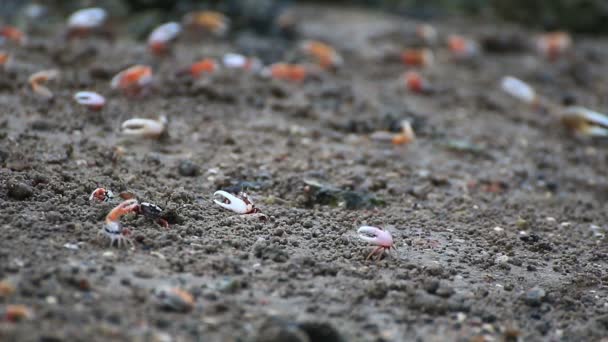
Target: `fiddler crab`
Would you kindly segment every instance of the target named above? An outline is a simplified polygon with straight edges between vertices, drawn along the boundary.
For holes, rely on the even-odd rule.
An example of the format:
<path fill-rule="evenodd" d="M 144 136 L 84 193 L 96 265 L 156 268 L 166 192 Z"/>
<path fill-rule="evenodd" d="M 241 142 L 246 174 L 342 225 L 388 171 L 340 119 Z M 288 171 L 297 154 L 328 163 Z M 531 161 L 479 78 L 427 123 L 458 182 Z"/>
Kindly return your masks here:
<path fill-rule="evenodd" d="M 124 216 L 131 213 L 143 216 L 154 221 L 165 228 L 169 228 L 168 222 L 162 217 L 163 211 L 160 207 L 154 204 L 146 202 L 139 202 L 135 197 L 124 201 L 110 211 L 106 217 L 104 227 L 98 234 L 105 236 L 110 239 L 110 247 L 115 244 L 119 247 L 128 244 L 133 245 L 129 236 L 131 231 L 127 228 L 123 228 L 120 219 Z M 107 202 L 111 200 L 114 196 L 112 192 L 102 188 L 98 188 L 90 196 L 90 201 L 100 201 Z"/>
<path fill-rule="evenodd" d="M 91 194 L 89 198 L 89 201 L 107 202 L 111 201 L 114 197 L 114 193 L 111 191 L 104 188 L 96 188 Z"/>
<path fill-rule="evenodd" d="M 153 72 L 151 67 L 144 65 L 134 65 L 120 72 L 113 77 L 111 81 L 111 88 L 122 91 L 125 95 L 133 97 L 142 96 L 146 94 L 153 82 Z"/>
<path fill-rule="evenodd" d="M 364 241 L 372 244 L 376 246 L 365 259 L 366 261 L 372 257 L 377 255 L 377 259 L 380 259 L 384 251 L 390 251 L 391 248 L 395 248 L 392 236 L 389 232 L 380 228 L 371 226 L 363 226 L 358 229 L 359 238 Z"/>
<path fill-rule="evenodd" d="M 170 22 L 161 25 L 152 31 L 148 39 L 148 47 L 152 53 L 159 56 L 164 55 L 170 50 L 170 44 L 176 40 L 181 31 L 181 24 L 174 22 Z"/>
<path fill-rule="evenodd" d="M 110 36 L 109 31 L 108 33 L 104 27 L 107 20 L 108 14 L 103 8 L 85 8 L 75 12 L 68 18 L 67 29 L 65 35 L 67 39 L 78 38 L 84 38 L 94 34 Z"/>
<path fill-rule="evenodd" d="M 177 72 L 177 76 L 189 75 L 194 78 L 198 78 L 205 74 L 211 74 L 218 70 L 219 67 L 217 62 L 211 58 L 205 58 L 193 63 L 189 67 L 181 69 Z"/>
<path fill-rule="evenodd" d="M 214 197 L 219 196 L 223 197 L 222 201 L 215 199 L 214 198 L 214 202 L 221 207 L 239 214 L 244 215 L 253 215 L 250 217 L 259 217 L 259 219 L 263 221 L 267 219 L 267 216 L 260 211 L 260 209 L 256 208 L 251 200 L 248 195 L 244 192 L 240 192 L 237 194 L 232 194 L 226 191 L 221 190 L 214 193 Z"/>

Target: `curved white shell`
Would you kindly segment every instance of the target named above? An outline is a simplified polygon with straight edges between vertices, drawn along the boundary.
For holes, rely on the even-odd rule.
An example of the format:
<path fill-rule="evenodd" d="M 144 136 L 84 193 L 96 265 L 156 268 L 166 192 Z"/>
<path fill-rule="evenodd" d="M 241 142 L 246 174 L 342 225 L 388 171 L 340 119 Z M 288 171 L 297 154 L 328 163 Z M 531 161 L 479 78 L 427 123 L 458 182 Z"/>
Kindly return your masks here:
<path fill-rule="evenodd" d="M 87 9 L 82 9 L 75 12 L 69 17 L 68 22 L 68 27 L 73 28 L 92 28 L 101 26 L 107 18 L 107 13 L 104 9 L 100 8 L 85 8 Z"/>
<path fill-rule="evenodd" d="M 181 31 L 181 25 L 176 22 L 170 22 L 161 25 L 154 29 L 150 34 L 148 40 L 149 43 L 158 42 L 167 42 L 172 40 L 176 38 Z"/>

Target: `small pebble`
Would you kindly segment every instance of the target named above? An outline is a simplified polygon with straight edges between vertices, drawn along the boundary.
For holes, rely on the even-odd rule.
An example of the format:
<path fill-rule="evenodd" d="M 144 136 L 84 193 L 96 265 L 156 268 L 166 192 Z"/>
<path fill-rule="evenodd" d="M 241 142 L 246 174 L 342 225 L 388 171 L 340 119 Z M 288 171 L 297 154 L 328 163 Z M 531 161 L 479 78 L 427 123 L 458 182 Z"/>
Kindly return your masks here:
<path fill-rule="evenodd" d="M 194 177 L 198 175 L 199 175 L 200 171 L 199 166 L 197 165 L 193 162 L 189 160 L 183 160 L 179 162 L 178 170 L 180 175 L 186 177 Z"/>
<path fill-rule="evenodd" d="M 525 294 L 524 300 L 527 305 L 532 306 L 539 306 L 542 302 L 544 299 L 546 295 L 546 293 L 544 289 L 536 286 L 528 290 Z"/>

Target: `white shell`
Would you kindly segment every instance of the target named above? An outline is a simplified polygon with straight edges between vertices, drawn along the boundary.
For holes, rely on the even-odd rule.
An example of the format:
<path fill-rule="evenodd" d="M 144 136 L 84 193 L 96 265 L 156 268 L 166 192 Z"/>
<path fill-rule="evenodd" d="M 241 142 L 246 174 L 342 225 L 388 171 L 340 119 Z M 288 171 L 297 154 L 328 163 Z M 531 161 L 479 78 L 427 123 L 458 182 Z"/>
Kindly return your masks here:
<path fill-rule="evenodd" d="M 101 95 L 97 93 L 89 91 L 80 91 L 75 94 L 73 98 L 78 103 L 82 105 L 89 106 L 103 106 L 105 103 L 105 98 Z"/>
<path fill-rule="evenodd" d="M 533 103 L 536 99 L 536 94 L 533 88 L 524 82 L 518 79 L 511 76 L 505 76 L 501 81 L 501 89 L 510 95 L 524 102 L 529 104 Z"/>
<path fill-rule="evenodd" d="M 167 42 L 172 40 L 176 38 L 181 31 L 181 25 L 176 22 L 170 22 L 161 25 L 154 29 L 149 36 L 148 43 L 159 42 Z"/>
<path fill-rule="evenodd" d="M 157 137 L 163 134 L 165 130 L 167 122 L 166 117 L 162 116 L 156 120 L 152 119 L 138 118 L 133 118 L 126 121 L 121 125 L 122 133 L 128 135 L 146 137 Z"/>
<path fill-rule="evenodd" d="M 104 9 L 100 8 L 85 8 L 87 9 L 82 9 L 75 12 L 69 17 L 68 22 L 68 27 L 73 28 L 92 28 L 101 26 L 107 18 L 107 13 Z"/>

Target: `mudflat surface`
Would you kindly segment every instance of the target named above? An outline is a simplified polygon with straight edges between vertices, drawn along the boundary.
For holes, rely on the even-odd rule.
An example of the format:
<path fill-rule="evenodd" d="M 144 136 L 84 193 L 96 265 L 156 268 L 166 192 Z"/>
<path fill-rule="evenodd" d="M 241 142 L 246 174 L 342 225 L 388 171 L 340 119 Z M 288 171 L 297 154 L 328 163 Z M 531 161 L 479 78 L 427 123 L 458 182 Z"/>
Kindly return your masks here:
<path fill-rule="evenodd" d="M 262 37 L 241 37 L 235 40 L 179 41 L 172 56 L 161 60 L 150 56 L 143 44 L 121 39 L 111 43 L 96 39 L 65 44 L 32 37 L 29 47 L 18 49 L 11 72 L 0 73 L 0 278 L 16 288 L 0 305 L 4 311 L 8 304 L 25 304 L 34 316 L 18 323 L 0 322 L 1 340 L 164 340 L 242 341 L 257 340 L 328 341 L 404 341 L 597 340 L 608 335 L 606 211 L 608 161 L 605 142 L 571 137 L 553 116 L 537 112 L 502 94 L 496 84 L 507 73 L 527 80 L 551 99 L 574 98 L 581 104 L 602 111 L 606 106 L 608 40 L 575 37 L 575 52 L 551 64 L 530 51 L 502 54 L 486 54 L 471 62 L 454 62 L 444 47 L 436 47 L 436 65 L 422 72 L 439 90 L 431 95 L 410 94 L 402 85 L 403 64 L 386 56 L 408 45 L 401 33 L 413 31 L 416 22 L 360 10 L 298 7 L 303 38 L 320 38 L 334 45 L 344 56 L 344 67 L 334 73 L 322 73 L 298 85 L 227 70 L 193 81 L 175 78 L 174 71 L 201 57 L 219 57 L 230 51 L 247 52 L 252 45 L 266 56 L 292 56 L 297 42 L 278 42 Z M 119 192 L 128 191 L 173 213 L 169 230 L 143 217 L 126 216 L 122 223 L 132 231 L 134 248 L 111 247 L 98 235 L 106 215 L 117 203 L 88 203 L 89 193 L 100 186 Z M 157 86 L 148 97 L 135 100 L 109 90 L 111 75 L 134 63 L 154 66 Z M 270 217 L 266 222 L 236 215 L 212 203 L 214 190 L 244 184 L 257 207 Z M 133 116 L 154 117 L 165 114 L 170 121 L 167 139 L 157 141 L 128 138 L 120 134 L 120 123 Z M 529 38 L 533 32 L 504 24 L 451 20 L 433 23 L 441 34 L 462 33 L 476 37 L 510 31 Z M 372 247 L 357 239 L 356 229 L 363 224 L 383 226 L 392 233 L 397 248 L 380 261 L 364 261 Z M 173 312 L 160 308 L 154 290 L 167 284 L 192 292 L 197 303 L 189 313 Z M 32 72 L 53 67 L 61 70 L 61 80 L 48 86 L 57 95 L 53 104 L 36 98 L 25 85 Z M 370 132 L 389 129 L 404 118 L 412 121 L 418 140 L 404 147 L 371 141 Z M 321 201 L 310 193 L 310 185 L 319 183 L 363 196 L 361 208 L 347 209 L 341 201 Z M 74 103 L 71 95 L 85 88 L 106 95 L 109 104 L 99 113 L 90 112 Z M 186 159 L 198 167 L 198 175 L 184 177 L 178 168 Z M 116 146 L 124 148 L 124 155 L 114 159 Z"/>

